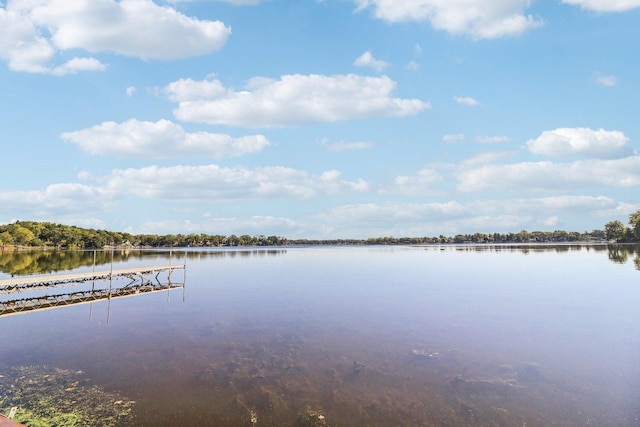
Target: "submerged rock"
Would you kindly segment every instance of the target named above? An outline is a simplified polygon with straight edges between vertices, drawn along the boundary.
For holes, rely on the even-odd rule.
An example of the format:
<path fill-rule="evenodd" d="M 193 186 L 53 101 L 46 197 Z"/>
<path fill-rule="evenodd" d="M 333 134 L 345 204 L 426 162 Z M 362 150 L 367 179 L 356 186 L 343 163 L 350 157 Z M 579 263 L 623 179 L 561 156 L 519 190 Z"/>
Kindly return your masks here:
<path fill-rule="evenodd" d="M 326 420 L 325 416 L 319 411 L 307 409 L 304 413 L 300 415 L 296 423 L 296 427 L 330 427 Z"/>

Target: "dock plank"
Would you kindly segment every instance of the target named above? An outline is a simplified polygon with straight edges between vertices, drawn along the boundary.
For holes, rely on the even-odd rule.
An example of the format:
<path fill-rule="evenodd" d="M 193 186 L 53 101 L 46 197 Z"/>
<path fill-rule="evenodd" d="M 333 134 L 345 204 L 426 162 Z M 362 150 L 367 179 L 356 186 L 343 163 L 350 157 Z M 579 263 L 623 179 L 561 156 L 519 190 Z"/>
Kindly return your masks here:
<path fill-rule="evenodd" d="M 145 267 L 89 272 L 85 272 L 56 275 L 23 276 L 9 279 L 4 279 L 0 280 L 0 290 L 19 287 L 31 287 L 39 285 L 50 285 L 62 283 L 71 283 L 92 280 L 100 280 L 131 275 L 142 274 L 149 274 L 157 272 L 185 269 L 185 265 L 163 265 L 159 266 Z"/>

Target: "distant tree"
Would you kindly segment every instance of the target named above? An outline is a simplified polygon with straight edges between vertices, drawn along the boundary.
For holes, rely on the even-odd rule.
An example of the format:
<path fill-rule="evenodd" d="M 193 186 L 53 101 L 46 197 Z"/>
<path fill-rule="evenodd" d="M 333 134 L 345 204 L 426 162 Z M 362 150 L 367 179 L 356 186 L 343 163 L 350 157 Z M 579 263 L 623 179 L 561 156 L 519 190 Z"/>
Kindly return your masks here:
<path fill-rule="evenodd" d="M 590 234 L 592 238 L 597 239 L 604 239 L 606 238 L 606 234 L 605 230 L 597 229 L 593 229 Z M 586 231 L 585 234 L 587 234 Z"/>
<path fill-rule="evenodd" d="M 15 243 L 19 245 L 29 245 L 35 237 L 34 233 L 31 230 L 16 223 L 14 226 L 12 234 L 14 239 Z"/>
<path fill-rule="evenodd" d="M 267 238 L 268 243 L 272 246 L 279 245 L 283 244 L 285 239 L 274 235 L 272 235 Z"/>
<path fill-rule="evenodd" d="M 629 224 L 631 227 L 631 231 L 634 239 L 636 240 L 640 240 L 640 210 L 638 210 L 629 215 Z"/>
<path fill-rule="evenodd" d="M 238 237 L 234 234 L 230 234 L 226 239 L 226 245 L 229 246 L 238 246 L 238 241 L 239 241 Z"/>
<path fill-rule="evenodd" d="M 553 241 L 559 242 L 563 242 L 567 241 L 569 237 L 569 233 L 563 230 L 556 230 L 552 233 L 552 237 Z"/>
<path fill-rule="evenodd" d="M 13 242 L 13 238 L 9 232 L 7 231 L 2 231 L 4 232 L 0 233 L 0 246 L 4 246 L 6 244 L 12 244 Z"/>
<path fill-rule="evenodd" d="M 237 245 L 240 246 L 249 246 L 253 244 L 253 240 L 251 236 L 246 234 L 239 236 L 237 240 Z"/>
<path fill-rule="evenodd" d="M 226 238 L 225 236 L 221 235 L 213 235 L 211 236 L 210 237 L 210 241 L 212 246 L 222 246 L 224 241 Z"/>
<path fill-rule="evenodd" d="M 617 242 L 623 240 L 625 236 L 626 232 L 626 228 L 622 222 L 615 220 L 616 221 L 611 221 L 605 225 L 605 235 L 607 240 L 612 240 Z"/>
<path fill-rule="evenodd" d="M 466 240 L 466 236 L 461 234 L 459 234 L 454 236 L 454 242 L 458 244 L 464 243 Z"/>

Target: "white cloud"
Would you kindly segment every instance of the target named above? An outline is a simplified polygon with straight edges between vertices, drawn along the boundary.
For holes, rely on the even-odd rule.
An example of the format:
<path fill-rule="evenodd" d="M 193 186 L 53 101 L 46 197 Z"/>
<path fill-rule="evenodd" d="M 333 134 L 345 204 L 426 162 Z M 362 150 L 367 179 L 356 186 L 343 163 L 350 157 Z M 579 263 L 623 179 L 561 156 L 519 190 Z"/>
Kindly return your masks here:
<path fill-rule="evenodd" d="M 640 203 L 635 203 L 619 202 L 607 208 L 604 208 L 596 212 L 594 212 L 594 216 L 603 218 L 607 218 L 607 220 L 614 218 L 618 218 L 624 222 L 628 218 L 631 213 L 636 211 L 640 209 Z"/>
<path fill-rule="evenodd" d="M 564 196 L 557 196 L 533 199 L 518 199 L 510 201 L 509 207 L 502 207 L 509 213 L 526 211 L 531 212 L 544 212 L 561 210 L 565 211 L 570 210 L 578 212 L 585 211 L 590 211 L 608 208 L 617 204 L 612 198 L 601 196 L 580 196 L 566 195 Z"/>
<path fill-rule="evenodd" d="M 268 0 L 210 0 L 208 1 L 215 2 L 221 2 L 228 3 L 239 6 L 246 5 L 256 5 L 260 3 L 266 1 L 270 1 Z M 188 2 L 197 1 L 195 0 L 167 0 L 171 3 L 177 3 Z"/>
<path fill-rule="evenodd" d="M 137 90 L 138 89 L 134 86 L 130 86 L 126 88 L 126 93 L 128 97 L 132 97 Z"/>
<path fill-rule="evenodd" d="M 8 62 L 9 68 L 16 71 L 61 75 L 89 70 L 104 70 L 105 66 L 94 58 L 74 58 L 60 66 L 51 65 L 56 53 L 78 49 L 94 53 L 109 52 L 148 59 L 176 59 L 209 53 L 222 47 L 230 34 L 230 29 L 220 22 L 200 20 L 188 17 L 169 7 L 156 5 L 152 0 L 81 0 L 77 1 L 57 0 L 11 0 L 4 9 L 0 4 L 0 26 L 3 30 L 3 36 L 0 42 L 0 58 Z"/>
<path fill-rule="evenodd" d="M 463 134 L 445 134 L 442 139 L 442 141 L 446 143 L 453 144 L 464 141 L 465 139 L 465 135 Z"/>
<path fill-rule="evenodd" d="M 0 192 L 0 203 L 3 207 L 3 211 L 8 213 L 15 212 L 22 217 L 35 218 L 80 214 L 99 213 L 109 207 L 109 198 L 101 188 L 74 183 L 60 183 L 47 186 L 44 190 L 22 191 L 6 191 Z"/>
<path fill-rule="evenodd" d="M 217 158 L 238 156 L 258 152 L 272 144 L 262 135 L 252 135 L 233 139 L 230 135 L 202 132 L 188 133 L 179 125 L 167 120 L 160 120 L 156 122 L 140 121 L 131 119 L 123 123 L 107 122 L 88 128 L 73 132 L 62 133 L 61 139 L 77 144 L 82 150 L 91 154 L 149 157 L 155 158 L 168 157 L 179 155 L 208 155 Z"/>
<path fill-rule="evenodd" d="M 16 12 L 3 8 L 0 3 L 0 28 L 2 28 L 2 37 L 0 37 L 0 58 L 8 62 L 9 68 L 15 71 L 22 71 L 36 73 L 40 73 L 47 72 L 47 68 L 43 65 L 53 58 L 55 50 L 51 45 L 48 40 L 42 37 L 32 22 L 28 17 Z"/>
<path fill-rule="evenodd" d="M 175 116 L 180 120 L 222 125 L 250 127 L 273 127 L 294 126 L 312 123 L 371 118 L 402 116 L 416 114 L 430 107 L 429 103 L 416 99 L 406 99 L 394 98 L 390 96 L 397 84 L 386 76 L 378 77 L 365 77 L 353 74 L 328 76 L 322 75 L 296 75 L 283 75 L 279 80 L 260 78 L 251 79 L 245 89 L 237 92 L 226 88 L 217 80 L 207 80 L 199 82 L 188 80 L 179 80 L 168 85 L 165 90 L 170 100 L 180 103 L 174 111 Z"/>
<path fill-rule="evenodd" d="M 512 139 L 506 136 L 481 136 L 475 138 L 475 141 L 483 144 L 487 144 L 500 143 L 508 142 Z"/>
<path fill-rule="evenodd" d="M 374 203 L 339 206 L 313 216 L 312 220 L 315 225 L 313 233 L 317 234 L 337 237 L 360 238 L 386 236 L 423 236 L 435 233 L 440 234 L 448 222 L 468 216 L 468 212 L 466 207 L 455 201 L 449 202 L 417 203 Z"/>
<path fill-rule="evenodd" d="M 563 191 L 593 187 L 608 187 L 615 188 L 634 187 L 640 185 L 640 156 L 635 155 L 630 157 L 613 160 L 585 160 L 568 163 L 536 162 L 528 162 L 499 165 L 486 165 L 479 167 L 463 168 L 455 173 L 458 183 L 457 187 L 459 191 L 466 192 L 495 191 L 512 191 L 516 192 L 533 191 Z"/>
<path fill-rule="evenodd" d="M 355 60 L 353 64 L 354 66 L 363 67 L 370 67 L 374 69 L 379 72 L 390 65 L 387 62 L 374 58 L 373 54 L 369 51 L 366 51 Z"/>
<path fill-rule="evenodd" d="M 517 36 L 530 29 L 540 26 L 542 21 L 523 13 L 530 4 L 530 0 L 450 0 L 446 1 L 438 0 L 353 0 L 358 6 L 358 10 L 372 8 L 375 17 L 389 22 L 428 21 L 434 29 L 446 31 L 455 34 L 467 34 L 478 39 L 489 39 L 510 36 Z"/>
<path fill-rule="evenodd" d="M 482 105 L 478 101 L 471 97 L 464 97 L 454 96 L 454 100 L 459 104 L 467 106 L 478 106 Z"/>
<path fill-rule="evenodd" d="M 226 168 L 215 165 L 185 166 L 161 167 L 154 166 L 137 169 L 114 170 L 107 180 L 105 189 L 114 194 L 131 194 L 139 197 L 169 200 L 184 200 L 224 202 L 253 199 L 290 199 L 305 200 L 318 196 L 350 193 L 366 191 L 368 187 L 366 181 L 360 180 L 354 182 L 342 180 L 338 171 L 332 170 L 315 176 L 303 171 L 282 167 L 265 167 L 253 169 L 238 168 Z"/>
<path fill-rule="evenodd" d="M 363 150 L 368 149 L 374 146 L 374 143 L 370 141 L 350 142 L 350 143 L 342 141 L 337 141 L 326 146 L 328 151 L 336 152 L 349 151 Z"/>
<path fill-rule="evenodd" d="M 167 85 L 164 90 L 168 97 L 173 102 L 184 102 L 195 101 L 205 99 L 218 99 L 233 95 L 233 92 L 225 88 L 219 80 L 214 80 L 195 81 L 191 79 L 181 79 Z"/>
<path fill-rule="evenodd" d="M 466 167 L 473 166 L 481 164 L 488 164 L 493 163 L 510 157 L 514 154 L 512 152 L 500 151 L 498 152 L 490 152 L 478 153 L 460 162 L 459 165 Z"/>
<path fill-rule="evenodd" d="M 615 212 L 619 214 L 633 211 L 632 207 L 603 196 L 578 196 L 569 195 L 542 198 L 486 199 L 463 202 L 452 201 L 424 203 L 374 203 L 339 206 L 317 214 L 310 218 L 313 228 L 309 227 L 304 236 L 307 237 L 317 235 L 321 237 L 361 238 L 382 236 L 411 237 L 447 235 L 451 236 L 460 233 L 491 232 L 511 232 L 523 229 L 552 229 L 561 224 L 563 218 L 571 218 L 576 214 L 588 217 L 610 217 L 607 213 Z M 567 226 L 571 226 L 570 220 L 566 220 Z"/>
<path fill-rule="evenodd" d="M 570 218 L 574 215 L 598 217 L 605 211 L 615 208 L 621 204 L 606 196 L 585 196 L 563 195 L 559 196 L 536 198 L 492 199 L 471 201 L 466 206 L 474 215 L 468 220 L 479 224 L 471 228 L 461 223 L 460 228 L 475 231 L 481 230 L 500 231 L 496 229 L 496 225 L 504 231 L 512 231 L 527 228 L 532 231 L 531 227 L 546 229 L 558 227 L 561 223 L 561 218 Z M 506 226 L 500 221 L 506 219 L 510 223 Z M 572 224 L 566 224 L 571 230 Z"/>
<path fill-rule="evenodd" d="M 394 179 L 393 185 L 384 187 L 380 191 L 381 194 L 388 194 L 402 196 L 409 196 L 413 195 L 422 196 L 429 194 L 433 194 L 435 191 L 435 185 L 443 181 L 443 178 L 439 172 L 434 169 L 425 168 L 419 171 L 415 174 L 411 176 L 399 176 Z"/>
<path fill-rule="evenodd" d="M 621 12 L 640 7 L 640 0 L 561 0 L 562 3 L 579 6 L 582 8 L 599 12 Z"/>
<path fill-rule="evenodd" d="M 612 87 L 616 85 L 617 83 L 617 79 L 615 76 L 609 75 L 597 75 L 595 79 L 598 84 L 602 86 L 608 87 Z"/>
<path fill-rule="evenodd" d="M 51 70 L 51 74 L 56 75 L 61 75 L 74 74 L 78 72 L 85 71 L 104 71 L 107 67 L 99 61 L 94 58 L 74 58 L 62 65 L 55 68 Z"/>
<path fill-rule="evenodd" d="M 299 225 L 296 221 L 286 218 L 262 215 L 234 217 L 222 216 L 211 213 L 206 213 L 201 217 L 184 221 L 175 220 L 165 221 L 149 221 L 134 227 L 130 227 L 126 231 L 133 234 L 180 234 L 201 233 L 228 236 L 234 234 L 238 235 L 247 234 L 252 236 L 265 234 L 265 230 L 269 230 L 269 235 L 288 237 L 297 232 Z"/>
<path fill-rule="evenodd" d="M 629 139 L 620 131 L 608 131 L 603 129 L 595 130 L 587 128 L 560 128 L 550 131 L 544 131 L 538 138 L 527 141 L 528 150 L 535 154 L 558 157 L 578 155 L 593 158 L 609 158 L 625 156 L 630 154 L 630 150 L 624 149 Z"/>

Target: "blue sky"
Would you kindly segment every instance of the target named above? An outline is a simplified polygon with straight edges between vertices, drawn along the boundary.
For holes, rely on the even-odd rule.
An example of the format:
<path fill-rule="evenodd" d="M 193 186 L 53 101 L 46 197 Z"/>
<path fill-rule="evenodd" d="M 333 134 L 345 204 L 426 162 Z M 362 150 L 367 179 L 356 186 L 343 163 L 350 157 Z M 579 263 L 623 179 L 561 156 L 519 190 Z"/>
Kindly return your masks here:
<path fill-rule="evenodd" d="M 0 182 L 0 223 L 34 220 L 137 233 L 265 234 L 297 238 L 354 238 L 545 230 L 591 231 L 614 219 L 627 223 L 628 214 L 640 208 L 639 104 L 640 94 L 640 0 L 217 0 L 5 0 L 0 3 L 0 118 L 3 178 Z"/>

